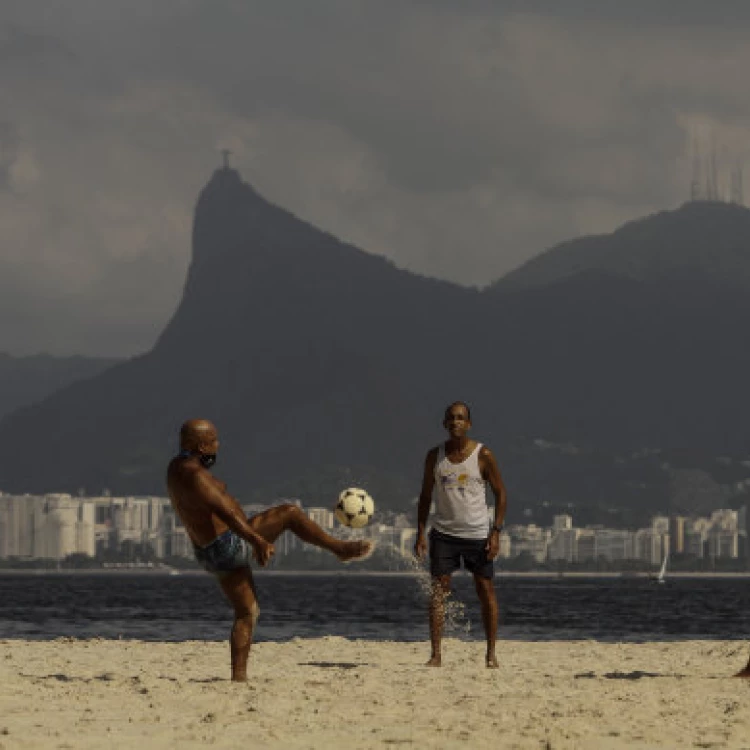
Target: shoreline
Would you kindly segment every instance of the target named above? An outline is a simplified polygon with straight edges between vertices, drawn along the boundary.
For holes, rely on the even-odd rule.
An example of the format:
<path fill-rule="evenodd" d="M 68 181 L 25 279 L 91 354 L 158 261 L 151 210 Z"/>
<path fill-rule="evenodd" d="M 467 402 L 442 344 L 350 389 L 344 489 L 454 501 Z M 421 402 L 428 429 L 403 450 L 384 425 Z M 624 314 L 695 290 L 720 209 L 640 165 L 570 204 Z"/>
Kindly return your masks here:
<path fill-rule="evenodd" d="M 203 576 L 208 575 L 201 569 L 167 569 L 159 568 L 124 567 L 120 568 L 61 569 L 49 568 L 0 568 L 0 576 L 32 576 L 101 575 L 126 576 L 138 575 L 170 577 L 189 576 Z M 542 571 L 507 571 L 496 568 L 495 579 L 512 578 L 566 579 L 586 578 L 605 579 L 641 579 L 651 580 L 656 577 L 656 572 L 636 572 L 570 571 L 566 572 Z M 257 576 L 294 576 L 301 577 L 328 576 L 333 577 L 350 576 L 403 577 L 419 577 L 427 573 L 426 569 L 414 571 L 361 570 L 347 567 L 341 570 L 266 570 L 255 566 L 252 573 Z M 668 574 L 667 579 L 687 579 L 750 578 L 750 571 L 675 571 Z M 459 571 L 454 575 L 469 577 L 467 571 Z"/>

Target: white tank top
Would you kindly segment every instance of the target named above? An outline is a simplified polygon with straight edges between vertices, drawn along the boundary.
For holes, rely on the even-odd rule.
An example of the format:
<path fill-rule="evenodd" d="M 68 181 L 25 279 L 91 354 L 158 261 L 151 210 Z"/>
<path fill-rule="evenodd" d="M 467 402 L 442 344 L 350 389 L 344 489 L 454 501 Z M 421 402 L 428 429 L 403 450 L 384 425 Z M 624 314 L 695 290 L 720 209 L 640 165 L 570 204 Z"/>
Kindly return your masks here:
<path fill-rule="evenodd" d="M 479 466 L 479 454 L 482 446 L 479 442 L 474 450 L 463 462 L 454 465 L 445 455 L 444 443 L 439 446 L 435 470 L 436 506 L 432 525 L 437 531 L 453 536 L 470 539 L 486 539 L 489 532 L 489 515 L 486 503 L 485 481 L 482 477 Z"/>

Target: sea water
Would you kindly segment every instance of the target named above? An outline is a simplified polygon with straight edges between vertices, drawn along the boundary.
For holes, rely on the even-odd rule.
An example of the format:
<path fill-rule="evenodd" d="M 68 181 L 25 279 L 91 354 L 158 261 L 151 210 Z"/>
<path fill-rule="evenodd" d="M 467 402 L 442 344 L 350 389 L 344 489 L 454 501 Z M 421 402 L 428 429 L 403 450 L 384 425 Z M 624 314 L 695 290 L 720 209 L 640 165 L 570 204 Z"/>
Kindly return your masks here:
<path fill-rule="evenodd" d="M 744 639 L 750 637 L 750 578 L 675 578 L 662 585 L 640 578 L 564 578 L 500 577 L 495 578 L 500 608 L 500 638 L 544 640 L 569 639 L 638 640 L 703 638 Z M 233 615 L 213 577 L 203 573 L 184 573 L 180 575 L 67 573 L 0 574 L 0 638 L 48 639 L 66 636 L 178 641 L 195 639 L 222 640 L 227 639 Z M 379 640 L 428 641 L 429 576 L 423 568 L 400 574 L 363 573 L 350 568 L 333 574 L 261 572 L 255 574 L 261 613 L 256 636 L 258 640 L 283 640 L 295 637 L 322 637 L 328 635 Z M 485 638 L 472 577 L 457 573 L 448 605 L 446 636 L 478 641 Z"/>

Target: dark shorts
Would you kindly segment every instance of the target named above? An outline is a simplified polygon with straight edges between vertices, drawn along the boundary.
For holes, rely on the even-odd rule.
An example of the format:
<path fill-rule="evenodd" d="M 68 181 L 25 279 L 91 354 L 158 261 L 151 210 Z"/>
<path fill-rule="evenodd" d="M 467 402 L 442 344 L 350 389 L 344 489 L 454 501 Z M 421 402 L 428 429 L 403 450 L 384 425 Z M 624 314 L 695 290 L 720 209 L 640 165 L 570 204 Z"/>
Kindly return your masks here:
<path fill-rule="evenodd" d="M 194 546 L 194 550 L 196 559 L 206 571 L 220 577 L 234 570 L 251 567 L 252 549 L 250 544 L 229 529 L 205 547 Z"/>
<path fill-rule="evenodd" d="M 449 575 L 460 569 L 462 560 L 466 570 L 482 578 L 492 579 L 494 575 L 494 568 L 493 561 L 487 559 L 486 547 L 487 539 L 467 539 L 456 537 L 442 533 L 433 529 L 429 536 L 430 560 L 430 570 L 433 577 Z"/>

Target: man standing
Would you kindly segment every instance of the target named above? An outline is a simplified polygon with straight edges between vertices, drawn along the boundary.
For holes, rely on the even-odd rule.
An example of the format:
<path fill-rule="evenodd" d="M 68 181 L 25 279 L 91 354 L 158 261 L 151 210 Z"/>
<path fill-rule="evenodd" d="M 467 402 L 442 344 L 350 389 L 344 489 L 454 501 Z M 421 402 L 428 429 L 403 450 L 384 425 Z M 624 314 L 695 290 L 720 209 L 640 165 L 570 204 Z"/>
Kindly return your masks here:
<path fill-rule="evenodd" d="M 430 628 L 432 651 L 428 666 L 441 666 L 441 642 L 445 610 L 445 601 L 450 592 L 452 573 L 460 568 L 461 562 L 472 573 L 480 602 L 487 643 L 486 666 L 495 669 L 498 665 L 495 650 L 498 621 L 498 605 L 493 583 L 494 570 L 493 563 L 499 552 L 499 541 L 506 510 L 506 490 L 494 456 L 488 448 L 468 437 L 471 421 L 470 408 L 463 402 L 457 401 L 446 409 L 443 424 L 450 436 L 447 441 L 429 451 L 425 460 L 424 473 L 418 508 L 418 530 L 414 553 L 422 560 L 427 552 L 426 526 L 435 488 L 436 492 L 436 507 L 433 525 L 429 537 L 430 566 L 432 578 L 432 591 L 430 605 Z M 484 483 L 489 483 L 495 497 L 495 522 L 490 530 Z"/>
<path fill-rule="evenodd" d="M 246 681 L 247 665 L 253 634 L 259 611 L 250 565 L 252 557 L 263 567 L 275 553 L 273 543 L 286 530 L 290 530 L 303 541 L 331 551 L 343 562 L 366 559 L 374 549 L 371 541 L 343 541 L 331 536 L 311 520 L 294 504 L 279 505 L 248 519 L 236 499 L 229 494 L 225 484 L 213 476 L 209 470 L 215 462 L 219 445 L 217 429 L 207 420 L 189 420 L 180 429 L 180 454 L 170 461 L 167 473 L 167 483 L 170 499 L 194 546 L 196 559 L 209 572 L 215 575 L 225 595 L 234 608 L 235 619 L 231 634 L 231 665 L 233 681 Z"/>

